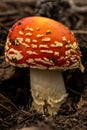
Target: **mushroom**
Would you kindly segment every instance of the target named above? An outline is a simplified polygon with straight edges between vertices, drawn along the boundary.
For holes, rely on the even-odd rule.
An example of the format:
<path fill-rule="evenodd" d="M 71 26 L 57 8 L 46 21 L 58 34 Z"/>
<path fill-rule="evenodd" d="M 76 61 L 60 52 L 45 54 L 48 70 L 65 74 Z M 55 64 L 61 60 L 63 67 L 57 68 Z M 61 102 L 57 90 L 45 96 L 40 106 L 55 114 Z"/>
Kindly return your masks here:
<path fill-rule="evenodd" d="M 30 75 L 31 91 L 33 99 L 33 104 L 32 104 L 37 111 L 44 113 L 44 108 L 46 108 L 50 114 L 56 114 L 56 113 L 63 102 L 65 101 L 68 94 L 67 94 L 62 74 L 62 71 L 68 70 L 69 69 L 80 68 L 81 71 L 84 71 L 84 68 L 81 62 L 81 53 L 77 43 L 76 39 L 72 33 L 67 27 L 56 21 L 48 18 L 36 16 L 31 16 L 33 17 L 27 17 L 22 19 L 15 23 L 11 29 L 10 30 L 7 39 L 5 47 L 5 57 L 7 62 L 10 62 L 10 64 L 15 66 L 22 67 L 29 67 L 30 71 Z"/>

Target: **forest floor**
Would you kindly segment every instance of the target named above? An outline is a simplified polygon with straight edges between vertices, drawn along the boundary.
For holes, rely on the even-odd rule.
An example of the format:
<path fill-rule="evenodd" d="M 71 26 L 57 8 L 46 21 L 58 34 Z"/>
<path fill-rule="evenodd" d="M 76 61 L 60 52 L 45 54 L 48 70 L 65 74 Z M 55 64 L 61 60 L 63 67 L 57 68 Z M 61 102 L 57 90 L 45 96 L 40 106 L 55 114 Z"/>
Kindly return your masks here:
<path fill-rule="evenodd" d="M 19 0 L 18 2 L 15 0 L 1 0 L 0 5 L 0 130 L 18 130 L 27 127 L 31 128 L 28 130 L 86 130 L 87 128 L 87 1 L 86 4 L 78 3 L 74 3 L 74 0 L 42 0 L 38 0 L 38 2 L 34 0 Z M 82 62 L 85 68 L 85 72 L 84 73 L 80 72 L 81 71 L 77 69 L 70 71 L 72 70 L 68 70 L 62 73 L 65 81 L 66 88 L 69 95 L 64 103 L 61 107 L 58 112 L 56 116 L 51 116 L 48 114 L 44 115 L 31 108 L 32 98 L 30 91 L 29 69 L 27 68 L 20 68 L 14 67 L 6 63 L 4 56 L 4 47 L 6 42 L 6 38 L 8 34 L 8 32 L 12 25 L 18 20 L 24 17 L 31 16 L 36 16 L 36 15 L 48 17 L 60 22 L 64 24 L 71 29 L 74 33 L 76 37 L 80 47 L 80 49 L 82 53 Z M 30 127 L 33 126 L 38 127 L 34 129 Z"/>

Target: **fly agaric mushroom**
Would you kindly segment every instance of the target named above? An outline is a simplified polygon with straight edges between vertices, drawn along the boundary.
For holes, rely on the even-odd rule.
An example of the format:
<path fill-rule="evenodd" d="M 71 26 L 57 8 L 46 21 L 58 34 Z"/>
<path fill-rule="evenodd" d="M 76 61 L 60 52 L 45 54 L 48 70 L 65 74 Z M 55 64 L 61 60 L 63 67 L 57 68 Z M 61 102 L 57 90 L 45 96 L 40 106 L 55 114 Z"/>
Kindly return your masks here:
<path fill-rule="evenodd" d="M 30 69 L 30 73 L 31 91 L 34 102 L 33 105 L 37 111 L 39 111 L 43 112 L 43 107 L 46 103 L 49 114 L 55 114 L 60 106 L 65 100 L 67 96 L 67 94 L 64 83 L 62 73 L 62 71 L 69 69 L 78 68 L 80 68 L 83 72 L 84 68 L 81 62 L 81 53 L 77 43 L 76 39 L 70 30 L 66 27 L 60 23 L 51 19 L 37 16 L 35 17 L 30 17 L 24 18 L 15 23 L 11 29 L 10 30 L 8 35 L 6 44 L 5 49 L 5 53 L 6 61 L 10 62 L 12 65 L 20 67 L 29 67 Z"/>

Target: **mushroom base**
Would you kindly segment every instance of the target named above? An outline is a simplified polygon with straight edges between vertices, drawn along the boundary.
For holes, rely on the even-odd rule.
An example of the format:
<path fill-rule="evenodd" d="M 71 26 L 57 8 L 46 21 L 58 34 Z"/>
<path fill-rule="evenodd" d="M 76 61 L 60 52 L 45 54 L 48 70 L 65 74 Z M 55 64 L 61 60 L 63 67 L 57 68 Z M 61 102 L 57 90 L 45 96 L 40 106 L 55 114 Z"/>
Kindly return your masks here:
<path fill-rule="evenodd" d="M 30 69 L 31 85 L 31 92 L 33 99 L 33 104 L 32 104 L 35 109 L 40 112 L 44 113 L 45 111 L 49 113 L 50 114 L 56 114 L 58 110 L 61 105 L 65 100 L 68 94 L 67 95 L 66 91 L 62 75 L 62 73 L 56 70 L 44 70 L 34 69 Z"/>

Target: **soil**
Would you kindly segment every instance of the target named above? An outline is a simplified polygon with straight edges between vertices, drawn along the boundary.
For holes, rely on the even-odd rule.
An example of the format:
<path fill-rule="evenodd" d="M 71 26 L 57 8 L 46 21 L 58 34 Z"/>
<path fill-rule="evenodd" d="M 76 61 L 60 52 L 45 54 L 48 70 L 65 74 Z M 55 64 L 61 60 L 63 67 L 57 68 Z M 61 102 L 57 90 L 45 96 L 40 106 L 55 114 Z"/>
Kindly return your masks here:
<path fill-rule="evenodd" d="M 28 127 L 29 129 L 30 130 L 86 130 L 87 128 L 87 8 L 87 4 L 74 3 L 74 1 L 70 4 L 69 0 L 54 0 L 56 1 L 50 0 L 37 0 L 39 1 L 31 0 L 19 0 L 18 2 L 15 0 L 1 0 L 0 5 L 0 129 L 3 130 L 16 130 Z M 51 116 L 47 113 L 43 114 L 38 112 L 31 107 L 31 104 L 33 100 L 30 91 L 30 86 L 29 69 L 27 68 L 20 68 L 14 67 L 10 65 L 5 61 L 4 54 L 4 48 L 9 29 L 18 19 L 29 16 L 36 16 L 36 15 L 48 17 L 53 19 L 57 21 L 59 21 L 69 27 L 74 33 L 76 37 L 80 47 L 80 49 L 82 53 L 82 62 L 85 68 L 85 70 L 83 74 L 79 69 L 71 70 L 70 70 L 63 72 L 63 75 L 67 91 L 69 95 L 67 99 L 61 107 L 56 115 Z"/>

